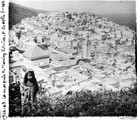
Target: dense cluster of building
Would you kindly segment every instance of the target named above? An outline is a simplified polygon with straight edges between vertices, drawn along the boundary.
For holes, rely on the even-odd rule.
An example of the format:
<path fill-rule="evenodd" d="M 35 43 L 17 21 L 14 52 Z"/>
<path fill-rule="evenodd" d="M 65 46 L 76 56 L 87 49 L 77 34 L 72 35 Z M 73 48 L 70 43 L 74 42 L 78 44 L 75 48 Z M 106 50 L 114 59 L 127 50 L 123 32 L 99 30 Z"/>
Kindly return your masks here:
<path fill-rule="evenodd" d="M 9 48 L 10 56 L 10 70 L 9 68 L 10 76 L 10 83 L 15 82 L 21 79 L 24 74 L 22 66 L 33 69 L 36 75 L 38 81 L 41 86 L 45 90 L 45 94 L 52 95 L 65 93 L 70 90 L 77 90 L 86 89 L 94 91 L 95 90 L 100 90 L 107 89 L 118 90 L 126 86 L 128 86 L 134 83 L 136 79 L 135 62 L 135 36 L 133 31 L 127 27 L 119 25 L 111 21 L 108 21 L 106 18 L 89 13 L 83 13 L 55 12 L 48 12 L 46 13 L 42 13 L 35 17 L 28 18 L 22 19 L 21 23 L 14 25 L 9 32 L 9 40 L 10 50 Z"/>

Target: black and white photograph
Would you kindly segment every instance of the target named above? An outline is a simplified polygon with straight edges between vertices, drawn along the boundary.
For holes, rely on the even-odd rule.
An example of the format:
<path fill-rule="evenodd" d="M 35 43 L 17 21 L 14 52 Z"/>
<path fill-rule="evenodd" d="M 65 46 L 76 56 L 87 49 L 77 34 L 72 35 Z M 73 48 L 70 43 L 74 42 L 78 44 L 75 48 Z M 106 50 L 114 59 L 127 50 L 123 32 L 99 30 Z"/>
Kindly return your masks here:
<path fill-rule="evenodd" d="M 9 0 L 8 5 L 8 63 L 8 105 L 8 117 L 13 118 L 20 117 L 18 118 L 41 117 L 52 117 L 50 118 L 59 117 L 67 118 L 98 117 L 120 117 L 124 116 L 133 118 L 137 117 L 137 92 L 136 69 L 136 2 L 135 0 L 125 1 L 127 0 L 116 0 L 118 1 L 110 0 Z"/>

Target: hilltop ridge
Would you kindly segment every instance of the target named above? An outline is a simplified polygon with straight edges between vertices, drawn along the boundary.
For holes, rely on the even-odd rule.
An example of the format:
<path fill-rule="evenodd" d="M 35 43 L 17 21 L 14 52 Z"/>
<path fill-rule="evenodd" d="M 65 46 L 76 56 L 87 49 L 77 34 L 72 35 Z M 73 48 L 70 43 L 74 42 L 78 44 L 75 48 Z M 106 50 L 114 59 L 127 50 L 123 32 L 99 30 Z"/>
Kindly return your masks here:
<path fill-rule="evenodd" d="M 14 25 L 21 22 L 21 19 L 28 17 L 37 16 L 39 12 L 40 13 L 45 13 L 49 11 L 40 10 L 27 7 L 20 5 L 10 2 L 9 5 L 9 29 L 11 29 L 13 25 Z M 136 20 L 135 15 L 131 15 L 129 14 L 125 15 L 113 14 L 100 14 L 101 16 L 106 17 L 111 20 L 121 25 L 124 25 L 128 27 L 133 30 L 135 30 L 136 24 Z"/>
<path fill-rule="evenodd" d="M 30 8 L 23 6 L 10 2 L 9 5 L 9 29 L 11 29 L 13 25 L 14 25 L 21 22 L 21 19 L 28 17 L 37 16 L 39 12 L 40 13 L 46 13 L 47 11 L 32 9 L 34 8 Z"/>

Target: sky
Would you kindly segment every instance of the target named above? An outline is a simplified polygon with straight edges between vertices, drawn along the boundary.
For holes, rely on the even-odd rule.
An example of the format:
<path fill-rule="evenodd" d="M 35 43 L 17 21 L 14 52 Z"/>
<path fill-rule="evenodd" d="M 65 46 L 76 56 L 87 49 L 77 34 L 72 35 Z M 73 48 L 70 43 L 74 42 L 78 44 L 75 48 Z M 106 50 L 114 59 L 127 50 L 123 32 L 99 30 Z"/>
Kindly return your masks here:
<path fill-rule="evenodd" d="M 97 14 L 113 14 L 118 13 L 122 14 L 126 13 L 131 14 L 135 14 L 136 7 L 135 6 L 135 2 L 134 0 L 130 1 L 121 0 L 117 1 L 112 1 L 92 0 L 59 0 L 10 0 L 11 2 L 28 7 L 36 9 L 46 10 L 49 11 L 70 11 L 75 12 L 73 11 L 80 12 L 93 12 Z"/>

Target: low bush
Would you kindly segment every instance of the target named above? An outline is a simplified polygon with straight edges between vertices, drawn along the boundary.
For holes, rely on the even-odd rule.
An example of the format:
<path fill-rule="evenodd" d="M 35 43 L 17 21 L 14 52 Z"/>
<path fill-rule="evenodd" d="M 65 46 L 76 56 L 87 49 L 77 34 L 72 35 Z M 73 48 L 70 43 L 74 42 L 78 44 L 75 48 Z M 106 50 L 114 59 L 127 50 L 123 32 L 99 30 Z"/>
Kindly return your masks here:
<path fill-rule="evenodd" d="M 9 88 L 9 116 L 76 116 L 125 116 L 137 116 L 137 96 L 133 88 L 124 89 L 115 92 L 106 90 L 102 92 L 96 91 L 98 92 L 92 92 L 88 90 L 77 92 L 71 92 L 71 94 L 67 94 L 57 98 L 52 99 L 52 98 L 43 97 L 35 102 L 33 108 L 29 103 L 25 105 L 24 106 L 24 112 L 21 113 L 21 102 L 20 98 L 19 85 L 17 84 L 11 84 Z"/>

